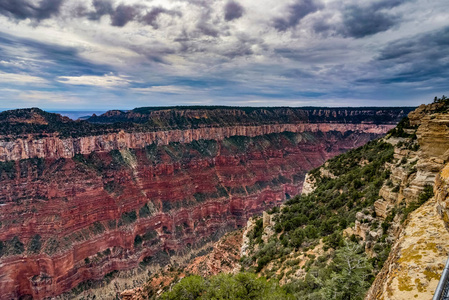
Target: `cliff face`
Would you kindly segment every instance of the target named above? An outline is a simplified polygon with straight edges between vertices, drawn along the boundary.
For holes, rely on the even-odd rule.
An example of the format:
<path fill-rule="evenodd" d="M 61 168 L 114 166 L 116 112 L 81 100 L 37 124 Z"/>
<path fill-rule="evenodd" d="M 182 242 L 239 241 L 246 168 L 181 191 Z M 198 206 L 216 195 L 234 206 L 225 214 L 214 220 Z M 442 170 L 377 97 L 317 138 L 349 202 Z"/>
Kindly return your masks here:
<path fill-rule="evenodd" d="M 113 150 L 134 149 L 142 148 L 155 143 L 159 145 L 167 145 L 174 142 L 187 143 L 198 140 L 215 140 L 219 141 L 232 136 L 239 136 L 254 137 L 267 134 L 286 132 L 300 133 L 305 132 L 317 133 L 340 132 L 338 133 L 355 132 L 371 133 L 378 135 L 385 133 L 395 125 L 382 124 L 378 125 L 370 124 L 337 124 L 319 123 L 317 124 L 280 124 L 256 126 L 240 126 L 207 128 L 144 132 L 127 132 L 123 131 L 101 135 L 70 138 L 62 138 L 55 134 L 41 138 L 36 138 L 31 135 L 6 141 L 0 141 L 0 161 L 18 160 L 32 158 L 49 158 L 56 159 L 73 157 L 77 154 L 89 154 L 93 152 L 108 152 Z"/>
<path fill-rule="evenodd" d="M 394 243 L 388 259 L 385 263 L 384 269 L 378 275 L 366 299 L 431 299 L 437 286 L 448 255 L 449 243 L 449 234 L 435 208 L 436 204 L 436 200 L 430 200 L 408 216 L 407 222 Z"/>
<path fill-rule="evenodd" d="M 439 113 L 443 107 L 442 102 L 421 106 L 414 112 L 409 114 L 411 126 L 418 126 L 416 133 L 420 149 L 416 152 L 397 148 L 394 156 L 406 163 L 399 165 L 391 165 L 393 185 L 389 186 L 383 185 L 380 194 L 383 199 L 378 201 L 378 207 L 375 211 L 381 213 L 391 211 L 395 205 L 399 205 L 401 202 L 412 203 L 419 200 L 420 195 L 427 185 L 432 187 L 435 196 L 411 214 L 402 225 L 396 217 L 396 235 L 387 261 L 371 287 L 366 299 L 430 299 L 435 290 L 449 253 L 449 235 L 447 230 L 449 222 L 447 205 L 448 201 L 448 188 L 449 168 L 446 164 L 448 159 L 449 132 L 447 128 L 449 118 L 447 113 Z"/>
<path fill-rule="evenodd" d="M 409 107 L 387 108 L 350 108 L 352 107 L 340 108 L 306 107 L 299 108 L 285 107 L 254 107 L 200 106 L 188 106 L 184 107 L 147 107 L 137 108 L 130 111 L 111 111 L 99 116 L 93 116 L 88 120 L 93 123 L 98 123 L 107 124 L 115 122 L 131 122 L 142 125 L 147 128 L 170 128 L 175 127 L 184 129 L 202 127 L 220 127 L 224 126 L 274 124 L 283 123 L 288 124 L 311 123 L 348 123 L 359 124 L 363 123 L 374 124 L 394 124 L 398 121 L 414 108 Z"/>
<path fill-rule="evenodd" d="M 14 298 L 29 295 L 36 299 L 55 296 L 68 291 L 89 280 L 100 280 L 112 272 L 152 264 L 167 265 L 172 254 L 182 254 L 207 242 L 218 238 L 225 232 L 245 225 L 249 217 L 281 203 L 285 198 L 300 193 L 305 173 L 330 158 L 351 148 L 359 146 L 387 131 L 392 125 L 318 123 L 314 124 L 283 124 L 256 126 L 219 127 L 147 132 L 130 132 L 124 131 L 80 137 L 63 137 L 56 133 L 27 134 L 23 132 L 18 136 L 5 138 L 0 144 L 0 284 L 1 297 Z M 43 127 L 48 120 L 35 117 L 32 123 Z"/>

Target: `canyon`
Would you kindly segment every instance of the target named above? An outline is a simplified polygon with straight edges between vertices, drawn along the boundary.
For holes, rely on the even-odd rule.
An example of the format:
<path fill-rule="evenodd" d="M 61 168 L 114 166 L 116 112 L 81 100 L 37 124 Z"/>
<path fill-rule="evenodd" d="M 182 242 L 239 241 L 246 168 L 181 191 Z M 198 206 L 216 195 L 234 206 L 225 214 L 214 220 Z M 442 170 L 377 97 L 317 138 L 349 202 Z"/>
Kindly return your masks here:
<path fill-rule="evenodd" d="M 175 295 L 180 286 L 187 287 L 183 278 L 188 275 L 184 270 L 213 281 L 216 272 L 232 274 L 243 272 L 254 273 L 273 282 L 277 282 L 295 299 L 344 299 L 348 298 L 365 299 L 432 299 L 449 255 L 449 128 L 449 102 L 444 98 L 427 105 L 422 105 L 412 112 L 384 137 L 332 159 L 305 175 L 301 194 L 282 204 L 249 219 L 244 231 L 234 231 L 230 237 L 226 236 L 214 245 L 211 255 L 206 255 L 176 269 L 171 273 L 166 271 L 154 276 L 139 288 L 123 291 L 123 299 L 154 299 L 163 292 L 161 299 L 168 295 Z M 165 277 L 165 285 L 154 279 Z M 333 222 L 334 226 L 326 228 L 326 221 Z"/>
<path fill-rule="evenodd" d="M 173 255 L 183 255 L 221 237 L 226 232 L 245 226 L 250 217 L 272 207 L 301 192 L 305 174 L 328 159 L 383 135 L 411 109 L 286 109 L 191 109 L 138 110 L 127 112 L 112 111 L 87 121 L 74 121 L 35 109 L 0 113 L 1 134 L 0 141 L 0 291 L 5 299 L 27 298 L 42 299 L 72 292 L 83 283 L 102 280 L 111 273 L 153 265 L 165 266 Z"/>

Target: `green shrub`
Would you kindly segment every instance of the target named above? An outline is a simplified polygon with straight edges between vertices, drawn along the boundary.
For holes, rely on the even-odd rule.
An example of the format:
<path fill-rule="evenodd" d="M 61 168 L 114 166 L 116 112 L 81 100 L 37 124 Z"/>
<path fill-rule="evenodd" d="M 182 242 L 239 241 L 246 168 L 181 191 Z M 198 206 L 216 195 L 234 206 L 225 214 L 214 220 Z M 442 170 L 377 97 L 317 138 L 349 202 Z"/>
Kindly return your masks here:
<path fill-rule="evenodd" d="M 412 138 L 413 138 L 413 134 L 408 134 L 403 130 L 406 129 L 416 129 L 416 126 L 412 126 L 410 125 L 410 121 L 408 117 L 405 117 L 398 123 L 396 127 L 388 132 L 392 137 Z"/>
<path fill-rule="evenodd" d="M 134 241 L 134 248 L 136 248 L 140 246 L 142 244 L 143 240 L 141 236 L 140 235 L 136 235 Z"/>
<path fill-rule="evenodd" d="M 154 230 L 150 230 L 146 232 L 142 237 L 142 238 L 144 241 L 151 240 L 157 237 L 157 232 Z"/>
<path fill-rule="evenodd" d="M 196 299 L 206 300 L 210 299 L 233 300 L 273 300 L 294 299 L 289 295 L 276 283 L 267 281 L 264 277 L 258 277 L 254 274 L 246 273 L 239 273 L 235 275 L 225 274 L 220 274 L 207 279 L 195 275 L 184 278 L 169 291 L 161 295 L 160 300 Z"/>
<path fill-rule="evenodd" d="M 119 226 L 123 225 L 127 225 L 132 223 L 136 221 L 137 220 L 137 216 L 136 211 L 132 211 L 128 212 L 122 213 L 121 218 L 119 224 Z"/>
<path fill-rule="evenodd" d="M 423 192 L 419 195 L 418 202 L 418 204 L 422 205 L 423 204 L 428 200 L 434 196 L 433 187 L 430 185 L 426 185 L 424 188 Z"/>
<path fill-rule="evenodd" d="M 41 236 L 38 234 L 37 234 L 33 236 L 33 237 L 30 241 L 28 248 L 28 252 L 34 254 L 36 254 L 40 252 L 42 246 L 41 241 Z"/>
<path fill-rule="evenodd" d="M 172 205 L 171 205 L 170 201 L 166 200 L 163 200 L 162 203 L 162 208 L 163 212 L 168 212 L 172 209 Z M 195 195 L 197 195 L 196 193 Z"/>
<path fill-rule="evenodd" d="M 263 222 L 262 218 L 258 218 L 256 221 L 254 228 L 248 234 L 249 240 L 250 238 L 250 243 L 253 243 L 260 244 L 264 241 L 262 241 L 263 227 Z"/>
<path fill-rule="evenodd" d="M 144 218 L 150 216 L 151 214 L 150 210 L 147 203 L 144 206 L 139 209 L 139 216 L 140 218 Z"/>
<path fill-rule="evenodd" d="M 18 236 L 14 236 L 12 240 L 9 241 L 11 251 L 10 251 L 12 255 L 22 254 L 24 251 L 24 245 L 20 240 Z"/>
<path fill-rule="evenodd" d="M 45 245 L 45 249 L 44 250 L 48 255 L 52 255 L 57 252 L 60 248 L 60 243 L 58 239 L 54 237 L 48 239 Z"/>
<path fill-rule="evenodd" d="M 6 255 L 6 244 L 2 241 L 0 241 L 0 257 L 2 257 L 5 253 Z"/>
<path fill-rule="evenodd" d="M 89 227 L 89 230 L 95 235 L 101 234 L 102 233 L 106 230 L 102 223 L 98 222 L 95 222 L 94 224 Z"/>

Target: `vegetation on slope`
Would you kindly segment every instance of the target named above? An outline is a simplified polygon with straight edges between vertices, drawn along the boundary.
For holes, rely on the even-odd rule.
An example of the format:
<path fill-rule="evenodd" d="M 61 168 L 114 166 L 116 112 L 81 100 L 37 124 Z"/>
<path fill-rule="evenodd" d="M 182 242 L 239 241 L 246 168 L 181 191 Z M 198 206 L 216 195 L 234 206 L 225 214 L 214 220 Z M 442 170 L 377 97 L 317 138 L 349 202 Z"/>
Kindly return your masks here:
<path fill-rule="evenodd" d="M 169 291 L 163 294 L 159 299 L 166 300 L 190 299 L 193 300 L 219 299 L 246 300 L 273 300 L 294 299 L 289 295 L 277 284 L 262 277 L 258 277 L 253 273 L 240 273 L 236 275 L 224 274 L 217 275 L 206 279 L 199 276 L 193 275 L 184 278 Z"/>
<path fill-rule="evenodd" d="M 410 121 L 408 117 L 404 117 L 397 125 L 397 126 L 389 131 L 388 134 L 392 137 L 409 138 L 416 139 L 416 134 L 412 133 L 414 134 L 407 133 L 404 129 L 410 129 L 414 130 L 418 128 L 416 126 L 412 126 L 410 125 Z"/>
<path fill-rule="evenodd" d="M 274 278 L 288 283 L 285 287 L 300 299 L 328 299 L 329 293 L 343 295 L 334 299 L 346 299 L 344 295 L 348 292 L 363 295 L 360 289 L 367 289 L 374 277 L 373 271 L 378 271 L 388 255 L 388 245 L 384 242 L 379 242 L 376 248 L 377 255 L 369 260 L 364 251 L 364 247 L 357 246 L 358 239 L 354 236 L 345 238 L 343 232 L 346 228 L 354 226 L 357 212 L 365 211 L 368 215 L 373 214 L 372 206 L 378 198 L 378 194 L 383 182 L 389 178 L 390 174 L 384 163 L 393 161 L 393 146 L 380 140 L 375 140 L 364 146 L 330 160 L 325 167 L 313 170 L 310 174 L 315 180 L 317 189 L 308 195 L 297 196 L 287 201 L 281 211 L 274 216 L 276 233 L 265 243 L 258 237 L 262 235 L 262 228 L 257 226 L 252 235 L 254 246 L 253 253 L 242 262 L 245 267 L 252 268 L 257 272 L 261 272 L 269 278 Z M 363 262 L 357 270 L 346 270 L 343 264 L 343 257 L 357 257 L 357 261 Z M 350 284 L 346 287 L 341 281 L 345 279 L 357 279 L 357 284 Z M 309 250 L 322 247 L 321 251 L 311 254 Z M 304 265 L 300 266 L 300 261 L 308 261 Z M 335 288 L 345 288 L 347 292 Z M 327 174 L 321 174 L 325 169 Z"/>

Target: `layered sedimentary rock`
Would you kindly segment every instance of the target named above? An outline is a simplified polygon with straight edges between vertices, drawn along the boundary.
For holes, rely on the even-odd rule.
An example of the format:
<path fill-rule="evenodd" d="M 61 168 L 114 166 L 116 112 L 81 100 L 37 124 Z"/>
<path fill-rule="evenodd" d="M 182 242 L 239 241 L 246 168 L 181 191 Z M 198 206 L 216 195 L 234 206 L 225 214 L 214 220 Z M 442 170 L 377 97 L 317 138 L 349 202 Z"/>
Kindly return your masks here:
<path fill-rule="evenodd" d="M 343 134 L 347 132 L 361 132 L 379 135 L 383 134 L 395 126 L 387 124 L 340 124 L 319 123 L 315 124 L 279 124 L 255 126 L 239 126 L 204 128 L 195 129 L 142 132 L 126 132 L 122 130 L 116 133 L 93 136 L 62 138 L 57 135 L 52 135 L 38 139 L 33 135 L 0 142 L 0 161 L 18 160 L 32 158 L 50 158 L 54 159 L 65 158 L 70 158 L 78 154 L 88 154 L 92 152 L 108 152 L 113 150 L 134 149 L 142 148 L 155 143 L 159 145 L 167 145 L 174 142 L 187 143 L 198 140 L 215 140 L 219 141 L 232 136 L 241 136 L 254 137 L 267 134 L 286 132 L 300 133 L 304 132 L 319 133 L 338 132 Z"/>
<path fill-rule="evenodd" d="M 434 197 L 408 216 L 404 222 L 395 217 L 396 227 L 396 237 L 389 256 L 382 270 L 378 275 L 365 299 L 430 299 L 434 292 L 449 254 L 448 213 L 448 191 L 449 166 L 447 165 L 449 144 L 449 133 L 447 125 L 449 124 L 449 113 L 440 113 L 446 106 L 442 103 L 434 103 L 429 105 L 422 105 L 415 111 L 409 114 L 410 124 L 417 127 L 416 136 L 420 147 L 418 151 L 412 151 L 396 148 L 395 155 L 402 163 L 390 165 L 392 184 L 383 186 L 380 193 L 383 199 L 378 201 L 376 209 L 381 215 L 386 216 L 393 208 L 401 203 L 412 203 L 419 200 L 420 196 L 426 185 L 433 186 Z M 396 139 L 395 144 L 402 143 Z"/>
<path fill-rule="evenodd" d="M 57 124 L 67 132 L 63 135 L 46 128 L 52 115 L 41 119 L 37 113 L 27 124 L 28 119 L 14 118 L 15 122 L 38 129 L 28 134 L 21 128 L 11 127 L 0 143 L 1 163 L 0 186 L 0 294 L 7 299 L 29 295 L 37 299 L 54 296 L 68 291 L 89 280 L 100 280 L 117 270 L 129 269 L 150 264 L 166 264 L 172 254 L 181 254 L 219 237 L 227 231 L 245 225 L 249 217 L 280 203 L 291 195 L 300 193 L 305 173 L 336 154 L 361 145 L 387 131 L 392 124 L 284 124 L 189 128 L 185 130 L 160 130 L 147 132 L 143 130 L 123 130 L 123 124 L 117 132 L 103 133 L 105 129 L 114 131 L 111 126 L 98 131 L 92 136 L 80 136 L 80 130 L 70 136 L 69 120 Z M 91 128 L 89 124 L 77 122 L 76 128 Z"/>

